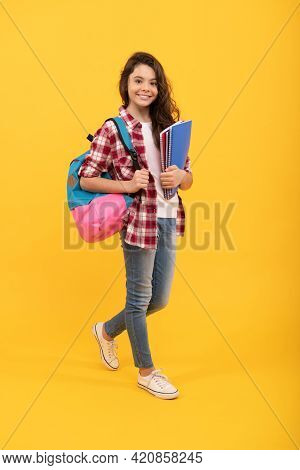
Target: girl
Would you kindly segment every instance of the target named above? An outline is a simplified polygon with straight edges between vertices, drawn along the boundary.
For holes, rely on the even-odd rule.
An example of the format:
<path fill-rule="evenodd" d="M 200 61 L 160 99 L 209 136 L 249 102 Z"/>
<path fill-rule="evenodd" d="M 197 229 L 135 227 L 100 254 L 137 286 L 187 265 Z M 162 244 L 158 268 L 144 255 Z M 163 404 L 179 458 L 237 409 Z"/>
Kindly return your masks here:
<path fill-rule="evenodd" d="M 106 121 L 95 135 L 91 147 L 91 152 L 87 156 L 78 173 L 81 187 L 88 191 L 115 193 L 137 193 L 123 218 L 123 226 L 120 232 L 126 271 L 126 304 L 124 309 L 108 321 L 95 323 L 92 329 L 100 348 L 101 359 L 108 369 L 117 370 L 119 366 L 115 336 L 127 330 L 131 345 L 135 367 L 139 368 L 137 385 L 156 396 L 165 399 L 176 398 L 179 394 L 178 389 L 168 381 L 168 377 L 154 366 L 150 351 L 146 319 L 148 315 L 164 308 L 168 302 L 174 271 L 176 249 L 175 245 L 176 235 L 184 236 L 185 214 L 182 202 L 178 192 L 169 200 L 164 199 L 163 188 L 173 188 L 179 186 L 183 190 L 190 189 L 193 179 L 188 156 L 183 170 L 174 165 L 169 167 L 165 172 L 161 172 L 159 135 L 162 130 L 179 120 L 179 111 L 171 96 L 171 87 L 158 60 L 149 53 L 137 52 L 130 57 L 121 73 L 119 89 L 123 103 L 118 112 L 126 125 L 138 155 L 138 161 L 141 169 L 135 171 L 131 157 L 124 149 L 113 121 Z M 113 179 L 99 178 L 102 171 L 108 171 Z"/>

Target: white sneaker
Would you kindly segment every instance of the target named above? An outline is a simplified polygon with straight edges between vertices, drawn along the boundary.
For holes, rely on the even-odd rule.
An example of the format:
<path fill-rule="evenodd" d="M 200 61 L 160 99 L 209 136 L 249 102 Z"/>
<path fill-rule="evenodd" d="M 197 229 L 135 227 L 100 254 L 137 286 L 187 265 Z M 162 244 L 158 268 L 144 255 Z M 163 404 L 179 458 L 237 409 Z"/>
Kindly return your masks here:
<path fill-rule="evenodd" d="M 144 377 L 138 372 L 138 386 L 146 390 L 156 396 L 160 398 L 167 399 L 171 399 L 175 398 L 179 395 L 179 391 L 172 384 L 168 382 L 168 377 L 165 375 L 160 373 L 161 369 L 156 369 L 149 375 Z"/>
<path fill-rule="evenodd" d="M 117 370 L 119 366 L 119 361 L 117 357 L 117 353 L 116 351 L 118 346 L 117 345 L 116 340 L 109 341 L 105 339 L 102 333 L 103 322 L 98 322 L 92 326 L 92 331 L 97 341 L 100 348 L 100 353 L 101 359 L 105 366 L 111 370 Z"/>

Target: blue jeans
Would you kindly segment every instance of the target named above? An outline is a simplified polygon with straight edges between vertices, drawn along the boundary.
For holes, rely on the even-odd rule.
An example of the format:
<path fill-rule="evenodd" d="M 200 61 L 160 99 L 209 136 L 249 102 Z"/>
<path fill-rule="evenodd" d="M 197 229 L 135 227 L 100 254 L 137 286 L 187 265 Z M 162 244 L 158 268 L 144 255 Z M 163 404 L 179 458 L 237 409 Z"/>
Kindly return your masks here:
<path fill-rule="evenodd" d="M 125 234 L 123 229 L 119 232 L 124 256 L 126 271 L 126 305 L 124 309 L 110 320 L 104 323 L 104 328 L 108 335 L 114 338 L 126 329 L 130 340 L 135 366 L 139 368 L 154 367 L 150 351 L 147 329 L 146 316 L 162 309 L 167 305 L 169 298 L 174 273 L 176 252 L 176 218 L 161 218 L 157 217 L 158 229 L 158 241 L 156 249 L 143 248 L 126 243 L 124 239 Z"/>

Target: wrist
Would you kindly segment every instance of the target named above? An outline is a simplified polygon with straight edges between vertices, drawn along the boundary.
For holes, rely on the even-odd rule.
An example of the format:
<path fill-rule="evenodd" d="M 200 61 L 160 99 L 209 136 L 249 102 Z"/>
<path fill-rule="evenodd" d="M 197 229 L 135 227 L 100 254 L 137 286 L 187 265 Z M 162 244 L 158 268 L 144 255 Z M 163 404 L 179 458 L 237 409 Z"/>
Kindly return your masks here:
<path fill-rule="evenodd" d="M 182 172 L 183 176 L 179 186 L 179 188 L 183 190 L 184 188 L 184 183 L 187 173 L 183 168 Z"/>
<path fill-rule="evenodd" d="M 186 175 L 186 171 L 183 169 L 181 169 L 181 173 L 182 177 L 180 183 L 179 187 L 183 182 L 184 180 Z"/>
<path fill-rule="evenodd" d="M 126 193 L 131 193 L 133 192 L 132 183 L 131 181 L 123 181 L 123 183 L 125 190 Z"/>
<path fill-rule="evenodd" d="M 185 190 L 189 189 L 192 185 L 193 181 L 193 178 L 192 173 L 187 170 L 184 170 L 185 174 L 184 178 L 183 178 L 179 187 L 181 190 Z"/>

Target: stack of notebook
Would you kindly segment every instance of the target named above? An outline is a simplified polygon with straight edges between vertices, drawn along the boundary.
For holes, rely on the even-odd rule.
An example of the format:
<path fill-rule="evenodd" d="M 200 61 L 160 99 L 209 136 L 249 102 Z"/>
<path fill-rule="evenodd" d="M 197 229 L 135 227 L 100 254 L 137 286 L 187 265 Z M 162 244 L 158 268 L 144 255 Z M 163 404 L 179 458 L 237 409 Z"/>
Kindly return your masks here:
<path fill-rule="evenodd" d="M 160 134 L 160 142 L 161 164 L 162 172 L 165 172 L 167 167 L 173 165 L 177 165 L 178 168 L 183 169 L 186 161 L 190 144 L 191 132 L 191 128 L 192 120 L 186 121 L 179 121 L 165 129 Z M 177 193 L 178 185 L 176 188 L 168 189 L 163 188 L 164 198 L 166 199 L 170 199 Z"/>

